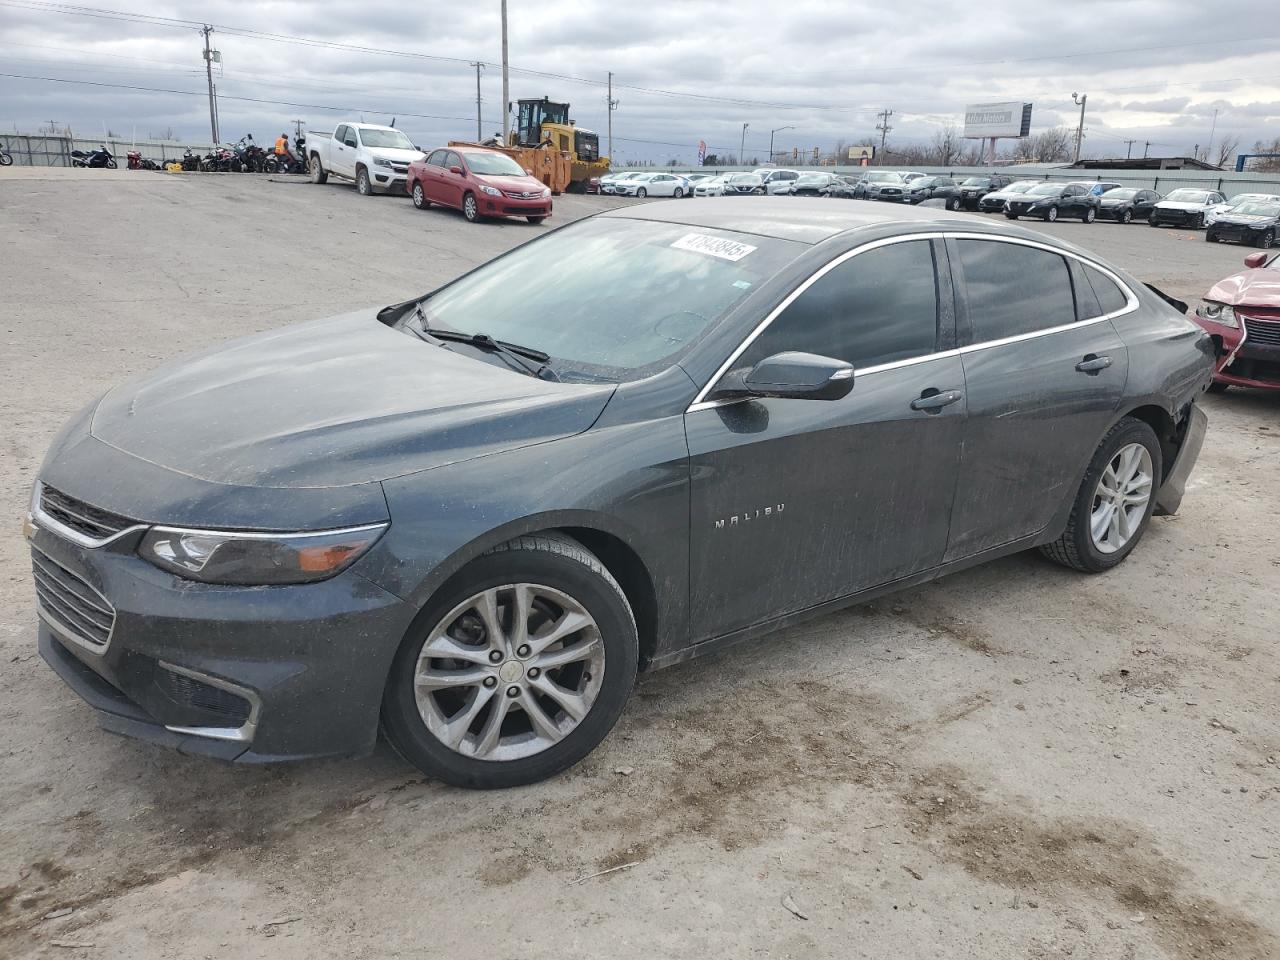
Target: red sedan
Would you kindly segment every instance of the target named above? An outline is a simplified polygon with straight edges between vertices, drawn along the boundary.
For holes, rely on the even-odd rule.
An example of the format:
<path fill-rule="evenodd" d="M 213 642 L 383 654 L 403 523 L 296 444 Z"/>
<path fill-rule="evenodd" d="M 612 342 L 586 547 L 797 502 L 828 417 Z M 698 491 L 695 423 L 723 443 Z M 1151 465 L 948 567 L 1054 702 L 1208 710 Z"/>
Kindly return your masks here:
<path fill-rule="evenodd" d="M 475 147 L 449 147 L 435 150 L 425 157 L 411 163 L 407 171 L 406 188 L 418 209 L 426 209 L 433 204 L 460 209 L 468 221 L 475 222 L 485 217 L 525 217 L 531 223 L 541 223 L 552 214 L 551 190 L 532 176 L 508 155 L 499 151 Z"/>
<path fill-rule="evenodd" d="M 1215 284 L 1196 308 L 1195 320 L 1212 336 L 1217 356 L 1211 389 L 1218 393 L 1233 385 L 1280 390 L 1280 256 L 1258 252 L 1245 257 L 1246 269 Z"/>

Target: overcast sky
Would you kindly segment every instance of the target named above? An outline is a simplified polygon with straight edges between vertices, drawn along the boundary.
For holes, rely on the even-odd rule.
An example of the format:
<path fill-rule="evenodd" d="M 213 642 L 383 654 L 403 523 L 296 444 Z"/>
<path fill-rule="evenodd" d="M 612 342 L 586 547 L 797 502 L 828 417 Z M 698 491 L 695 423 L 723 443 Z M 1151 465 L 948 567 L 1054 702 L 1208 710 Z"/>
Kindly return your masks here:
<path fill-rule="evenodd" d="M 823 146 L 875 139 L 876 111 L 892 108 L 890 144 L 927 142 L 945 121 L 960 122 L 965 103 L 1024 99 L 1034 102 L 1033 131 L 1078 120 L 1071 92 L 1088 93 L 1085 153 L 1096 156 L 1125 156 L 1127 138 L 1151 142 L 1151 155 L 1183 155 L 1208 142 L 1217 108 L 1215 143 L 1238 136 L 1243 146 L 1280 135 L 1280 17 L 1266 4 L 1236 0 L 1081 0 L 1060 4 L 990 0 L 970 7 L 931 0 L 897 4 L 806 0 L 613 0 L 510 0 L 511 96 L 568 100 L 578 125 L 598 130 L 606 150 L 606 74 L 615 73 L 614 154 L 618 159 L 693 160 L 700 138 L 714 151 L 737 151 L 744 122 L 748 156 L 767 154 L 771 127 L 779 148 Z M 0 73 L 192 92 L 197 96 L 0 77 L 0 130 L 29 132 L 54 119 L 82 136 L 159 134 L 170 128 L 180 137 L 208 140 L 209 124 L 200 35 L 193 26 L 62 13 L 55 10 L 101 10 L 212 23 L 223 63 L 216 77 L 223 141 L 251 132 L 261 141 L 273 139 L 296 117 L 327 131 L 341 118 L 391 119 L 422 146 L 475 134 L 475 59 L 489 62 L 482 79 L 485 134 L 501 127 L 499 0 L 267 1 L 101 0 L 102 8 L 0 0 Z M 446 59 L 367 52 L 243 35 L 246 30 Z"/>

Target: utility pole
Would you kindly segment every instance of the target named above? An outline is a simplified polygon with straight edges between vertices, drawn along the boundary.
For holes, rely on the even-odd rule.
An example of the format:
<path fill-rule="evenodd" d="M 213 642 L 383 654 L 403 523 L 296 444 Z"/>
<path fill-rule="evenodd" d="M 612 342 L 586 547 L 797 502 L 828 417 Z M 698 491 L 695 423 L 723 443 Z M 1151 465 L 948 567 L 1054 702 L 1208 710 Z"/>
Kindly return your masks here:
<path fill-rule="evenodd" d="M 212 27 L 206 24 L 201 31 L 204 37 L 204 58 L 206 62 L 206 68 L 210 114 L 212 142 L 215 146 L 220 142 L 218 127 L 217 114 L 212 76 L 212 64 L 215 51 L 211 50 L 210 43 L 210 35 L 213 31 Z"/>
<path fill-rule="evenodd" d="M 1214 111 L 1210 137 L 1205 152 L 1205 162 L 1211 162 L 1210 158 L 1212 151 L 1213 140 L 1216 133 L 1216 122 L 1219 111 L 1216 107 Z"/>
<path fill-rule="evenodd" d="M 1145 159 L 1148 158 L 1148 153 L 1151 142 L 1149 141 L 1145 141 L 1143 158 Z"/>
<path fill-rule="evenodd" d="M 1126 150 L 1126 159 L 1130 159 L 1132 146 L 1138 141 L 1135 139 L 1129 139 L 1125 140 L 1127 149 Z"/>
<path fill-rule="evenodd" d="M 740 143 L 740 148 L 738 160 L 740 165 L 745 165 L 745 135 L 748 129 L 749 124 L 744 122 L 742 126 L 742 131 Z"/>
<path fill-rule="evenodd" d="M 510 142 L 509 93 L 508 38 L 507 0 L 501 0 L 501 34 L 502 56 L 502 110 L 503 118 L 502 133 L 504 146 Z"/>
<path fill-rule="evenodd" d="M 482 62 L 477 61 L 470 64 L 476 68 L 476 106 L 477 142 L 483 141 L 481 106 L 481 74 L 483 66 Z"/>
<path fill-rule="evenodd" d="M 608 155 L 611 159 L 613 155 L 612 140 L 612 113 L 617 109 L 619 101 L 612 98 L 612 72 L 608 72 L 608 79 L 607 105 L 608 113 L 608 126 L 607 137 Z"/>
<path fill-rule="evenodd" d="M 890 132 L 892 128 L 888 121 L 895 111 L 887 108 L 876 115 L 881 121 L 875 128 L 881 132 L 881 139 L 880 152 L 882 157 L 884 156 L 888 132 Z"/>
<path fill-rule="evenodd" d="M 1074 162 L 1079 162 L 1082 148 L 1084 118 L 1087 99 L 1087 94 L 1079 95 L 1075 92 L 1072 93 L 1073 102 L 1080 106 L 1080 117 L 1077 131 L 1075 147 Z"/>
<path fill-rule="evenodd" d="M 302 139 L 301 129 L 305 121 L 301 119 L 294 119 L 291 121 L 295 126 L 295 141 Z"/>

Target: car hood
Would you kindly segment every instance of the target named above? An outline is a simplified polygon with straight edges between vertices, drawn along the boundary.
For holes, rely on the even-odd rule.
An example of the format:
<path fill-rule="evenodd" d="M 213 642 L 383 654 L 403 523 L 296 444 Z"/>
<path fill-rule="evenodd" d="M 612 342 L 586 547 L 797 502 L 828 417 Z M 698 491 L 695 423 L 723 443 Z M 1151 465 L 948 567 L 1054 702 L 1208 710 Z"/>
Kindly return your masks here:
<path fill-rule="evenodd" d="M 1209 209 L 1213 205 L 1201 202 L 1169 201 L 1159 201 L 1155 206 L 1161 209 L 1188 211 L 1201 211 Z"/>
<path fill-rule="evenodd" d="M 544 188 L 543 183 L 530 176 L 522 175 L 483 175 L 475 174 L 476 178 L 479 182 L 493 186 L 503 191 L 518 192 L 532 192 L 539 196 Z"/>
<path fill-rule="evenodd" d="M 1104 197 L 1099 199 L 1102 206 L 1116 206 L 1131 205 L 1135 202 L 1135 198 L 1111 198 L 1109 199 Z"/>
<path fill-rule="evenodd" d="M 1234 214 L 1230 212 L 1219 214 L 1215 220 L 1219 224 L 1250 226 L 1260 226 L 1277 223 L 1278 217 L 1270 215 L 1256 215 Z"/>
<path fill-rule="evenodd" d="M 464 344 L 446 348 L 419 340 L 377 322 L 375 310 L 368 310 L 242 339 L 175 363 L 113 389 L 101 400 L 91 420 L 92 436 L 137 458 L 198 479 L 222 484 L 298 488 L 344 486 L 385 479 L 576 434 L 592 425 L 613 393 L 613 385 L 570 385 L 540 380 L 472 356 Z"/>
<path fill-rule="evenodd" d="M 1217 282 L 1206 295 L 1206 299 L 1234 306 L 1248 306 L 1280 309 L 1280 270 L 1265 267 L 1245 270 Z"/>

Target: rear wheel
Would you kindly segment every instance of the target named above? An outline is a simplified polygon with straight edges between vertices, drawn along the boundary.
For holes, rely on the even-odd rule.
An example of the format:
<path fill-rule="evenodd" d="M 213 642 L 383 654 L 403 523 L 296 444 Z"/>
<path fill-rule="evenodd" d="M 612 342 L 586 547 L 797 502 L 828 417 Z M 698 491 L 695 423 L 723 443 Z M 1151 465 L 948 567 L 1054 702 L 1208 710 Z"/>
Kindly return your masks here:
<path fill-rule="evenodd" d="M 312 155 L 309 162 L 309 171 L 310 177 L 313 183 L 322 185 L 326 183 L 328 178 L 328 174 L 325 170 L 321 161 L 317 155 Z"/>
<path fill-rule="evenodd" d="M 948 197 L 945 202 L 945 208 L 949 211 L 957 211 L 960 207 L 959 201 L 952 197 Z"/>
<path fill-rule="evenodd" d="M 1154 213 L 1148 219 L 1149 225 L 1154 228 L 1158 227 L 1159 223 Z"/>
<path fill-rule="evenodd" d="M 553 534 L 521 537 L 483 554 L 452 578 L 427 605 L 395 656 L 382 705 L 383 730 L 403 757 L 430 775 L 456 786 L 500 789 L 539 781 L 567 769 L 591 752 L 614 726 L 628 699 L 636 675 L 639 645 L 634 617 L 624 592 L 599 560 L 577 542 Z"/>
<path fill-rule="evenodd" d="M 427 210 L 430 206 L 430 201 L 426 198 L 424 189 L 420 181 L 415 181 L 411 192 L 413 204 L 418 210 Z"/>
<path fill-rule="evenodd" d="M 463 213 L 466 220 L 473 223 L 478 222 L 480 218 L 477 201 L 474 193 L 468 192 L 463 199 Z"/>
<path fill-rule="evenodd" d="M 1131 210 L 1126 209 L 1122 214 L 1121 218 L 1121 222 L 1125 224 L 1130 224 L 1132 221 L 1133 215 Z"/>
<path fill-rule="evenodd" d="M 117 162 L 112 158 L 106 160 L 105 165 L 107 169 L 117 169 Z"/>
<path fill-rule="evenodd" d="M 675 198 L 683 198 L 684 194 L 683 188 L 679 187 L 676 187 L 673 196 Z"/>
<path fill-rule="evenodd" d="M 1210 229 L 1206 231 L 1205 238 L 1206 242 L 1214 243 L 1219 242 L 1219 237 L 1215 232 Z"/>
<path fill-rule="evenodd" d="M 527 216 L 527 221 L 532 224 L 536 225 L 540 224 L 544 222 L 546 218 L 545 216 Z"/>
<path fill-rule="evenodd" d="M 1087 208 L 1083 217 L 1083 222 L 1089 224 L 1093 223 L 1096 218 L 1096 209 L 1092 207 Z"/>
<path fill-rule="evenodd" d="M 1009 212 L 1005 212 L 1004 215 L 1007 219 L 1013 220 L 1017 220 L 1019 218 L 1016 214 Z"/>
<path fill-rule="evenodd" d="M 1057 541 L 1039 547 L 1044 555 L 1058 563 L 1085 572 L 1101 572 L 1117 565 L 1134 549 L 1146 528 L 1153 508 L 1162 467 L 1160 444 L 1152 428 L 1143 421 L 1126 417 L 1113 427 L 1102 440 L 1079 487 L 1066 528 Z"/>

